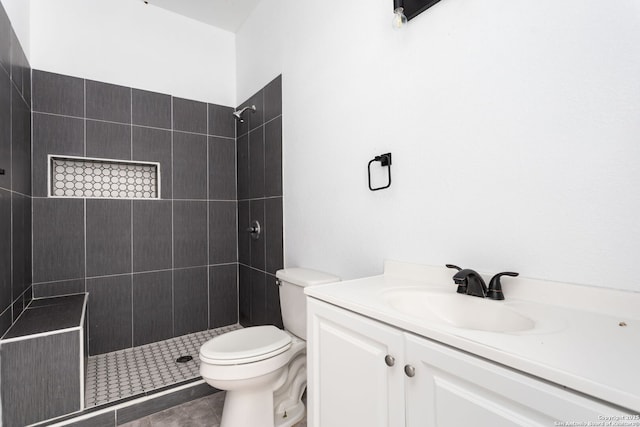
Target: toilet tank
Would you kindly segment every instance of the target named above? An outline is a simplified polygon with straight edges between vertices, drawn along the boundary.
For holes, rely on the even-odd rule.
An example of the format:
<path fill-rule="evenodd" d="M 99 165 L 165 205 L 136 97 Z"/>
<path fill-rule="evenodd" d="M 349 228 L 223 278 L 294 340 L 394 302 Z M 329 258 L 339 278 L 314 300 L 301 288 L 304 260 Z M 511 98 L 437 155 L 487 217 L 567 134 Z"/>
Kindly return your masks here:
<path fill-rule="evenodd" d="M 279 280 L 281 285 L 279 290 L 281 310 L 283 322 L 285 329 L 298 337 L 306 340 L 306 302 L 304 292 L 304 288 L 308 286 L 312 286 L 340 281 L 339 277 L 330 274 L 303 268 L 287 268 L 276 271 L 276 276 Z"/>

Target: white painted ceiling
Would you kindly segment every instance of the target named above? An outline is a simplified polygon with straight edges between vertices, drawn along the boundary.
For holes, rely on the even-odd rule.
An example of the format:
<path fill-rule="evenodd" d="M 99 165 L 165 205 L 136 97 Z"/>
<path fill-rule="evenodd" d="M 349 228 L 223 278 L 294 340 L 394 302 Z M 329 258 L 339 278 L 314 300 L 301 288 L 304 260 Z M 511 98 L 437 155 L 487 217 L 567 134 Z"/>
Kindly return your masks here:
<path fill-rule="evenodd" d="M 208 24 L 235 33 L 240 27 L 258 4 L 261 0 L 147 0 L 147 3 L 167 10 Z"/>

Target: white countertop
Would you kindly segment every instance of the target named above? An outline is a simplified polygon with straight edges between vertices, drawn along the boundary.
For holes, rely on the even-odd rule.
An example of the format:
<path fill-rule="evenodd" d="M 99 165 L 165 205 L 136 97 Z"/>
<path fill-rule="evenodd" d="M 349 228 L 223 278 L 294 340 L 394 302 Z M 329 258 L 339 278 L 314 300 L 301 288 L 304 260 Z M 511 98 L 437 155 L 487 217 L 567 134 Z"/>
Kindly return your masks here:
<path fill-rule="evenodd" d="M 307 295 L 397 327 L 488 359 L 518 370 L 628 409 L 637 414 L 640 409 L 640 294 L 636 293 L 519 278 L 503 278 L 504 301 L 485 300 L 487 304 L 502 304 L 535 320 L 536 326 L 528 331 L 506 333 L 463 329 L 444 323 L 404 314 L 386 303 L 382 295 L 391 289 L 418 288 L 450 293 L 463 298 L 477 298 L 466 295 L 458 295 L 451 279 L 455 271 L 441 267 L 432 267 L 386 261 L 384 275 L 305 288 Z"/>

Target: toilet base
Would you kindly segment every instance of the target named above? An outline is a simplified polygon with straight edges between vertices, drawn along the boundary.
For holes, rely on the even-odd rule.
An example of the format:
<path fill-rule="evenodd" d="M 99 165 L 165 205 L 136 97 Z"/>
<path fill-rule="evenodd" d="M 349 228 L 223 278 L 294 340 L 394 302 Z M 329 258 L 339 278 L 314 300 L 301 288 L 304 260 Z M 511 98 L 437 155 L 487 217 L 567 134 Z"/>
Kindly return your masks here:
<path fill-rule="evenodd" d="M 266 375 L 262 378 L 271 378 L 258 387 L 244 388 L 227 390 L 224 403 L 220 427 L 274 427 L 273 410 L 274 405 L 273 400 L 273 392 L 274 386 L 281 386 L 286 378 L 286 370 L 282 368 L 271 374 Z"/>
<path fill-rule="evenodd" d="M 288 366 L 287 378 L 283 385 L 279 389 L 274 392 L 274 413 L 276 427 L 289 427 L 301 420 L 305 416 L 306 410 L 302 397 L 306 388 L 306 347 L 293 357 Z"/>
<path fill-rule="evenodd" d="M 298 401 L 297 404 L 289 408 L 286 412 L 286 418 L 284 413 L 275 413 L 275 427 L 290 427 L 302 420 L 304 418 L 306 411 L 305 405 L 302 401 Z"/>

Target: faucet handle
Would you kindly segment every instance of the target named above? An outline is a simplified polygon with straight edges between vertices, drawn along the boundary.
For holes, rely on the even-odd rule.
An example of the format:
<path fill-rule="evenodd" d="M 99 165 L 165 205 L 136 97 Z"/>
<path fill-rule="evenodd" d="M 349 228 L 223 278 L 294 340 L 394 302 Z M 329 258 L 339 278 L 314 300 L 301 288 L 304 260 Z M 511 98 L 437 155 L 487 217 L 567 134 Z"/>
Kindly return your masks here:
<path fill-rule="evenodd" d="M 462 282 L 459 283 L 454 281 L 454 282 L 457 286 L 458 284 L 457 293 L 466 294 L 467 292 L 467 285 L 466 281 Z M 445 266 L 448 268 L 457 269 L 455 270 L 460 271 L 463 269 L 453 264 L 446 264 Z"/>
<path fill-rule="evenodd" d="M 493 276 L 493 277 L 490 281 L 487 294 L 487 298 L 495 300 L 504 300 L 504 295 L 502 291 L 501 283 L 500 278 L 503 276 L 507 276 L 516 277 L 520 274 L 516 272 L 502 272 Z"/>

